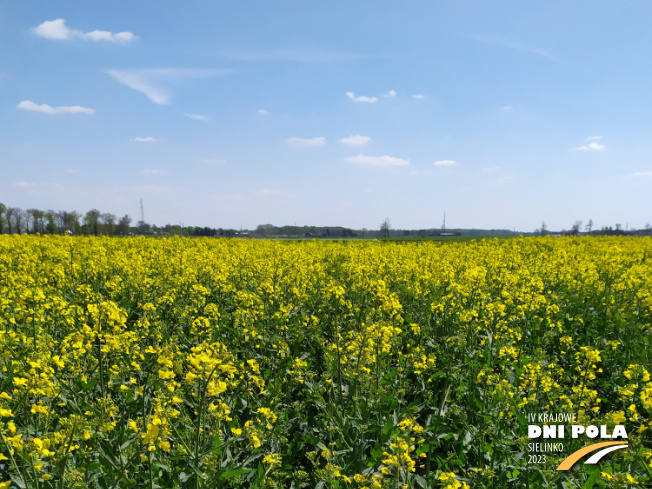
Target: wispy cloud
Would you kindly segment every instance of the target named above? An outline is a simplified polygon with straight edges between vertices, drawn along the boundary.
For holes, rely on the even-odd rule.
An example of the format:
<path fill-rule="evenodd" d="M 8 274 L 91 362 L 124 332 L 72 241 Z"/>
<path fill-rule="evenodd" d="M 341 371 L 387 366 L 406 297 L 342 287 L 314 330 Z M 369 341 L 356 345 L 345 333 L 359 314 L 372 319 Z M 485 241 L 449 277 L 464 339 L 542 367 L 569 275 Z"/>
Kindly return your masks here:
<path fill-rule="evenodd" d="M 367 136 L 357 135 L 351 135 L 351 136 L 340 139 L 339 142 L 346 145 L 351 146 L 361 146 L 366 144 L 371 141 L 371 138 Z"/>
<path fill-rule="evenodd" d="M 163 192 L 169 190 L 170 187 L 166 186 L 144 185 L 146 186 L 135 186 L 134 185 L 133 190 L 139 191 L 150 192 Z"/>
<path fill-rule="evenodd" d="M 652 177 L 652 171 L 641 171 L 639 172 L 635 172 L 630 175 L 630 176 L 635 177 Z"/>
<path fill-rule="evenodd" d="M 413 93 L 412 98 L 417 99 L 425 99 L 425 95 L 421 94 L 414 94 Z"/>
<path fill-rule="evenodd" d="M 64 19 L 57 19 L 52 21 L 47 21 L 32 29 L 33 33 L 44 38 L 60 40 L 80 39 L 94 41 L 101 41 L 110 42 L 118 44 L 126 44 L 139 38 L 130 32 L 125 32 L 113 33 L 109 31 L 97 30 L 86 32 L 76 29 L 72 29 L 66 26 Z"/>
<path fill-rule="evenodd" d="M 107 71 L 114 79 L 128 87 L 143 94 L 153 102 L 160 105 L 166 105 L 170 103 L 171 97 L 169 90 L 161 85 L 169 85 L 170 83 L 194 79 L 200 79 L 231 74 L 234 71 L 227 69 L 198 69 L 176 68 L 160 68 L 156 69 L 140 69 L 120 70 L 112 69 Z"/>
<path fill-rule="evenodd" d="M 392 98 L 396 96 L 396 91 L 394 90 L 388 90 L 390 91 L 382 95 L 385 98 Z"/>
<path fill-rule="evenodd" d="M 224 50 L 221 54 L 228 58 L 240 61 L 247 61 L 251 62 L 258 61 L 280 61 L 303 62 L 332 62 L 353 61 L 370 57 L 363 55 L 333 51 L 317 50 L 276 50 L 268 51 L 246 50 Z"/>
<path fill-rule="evenodd" d="M 79 106 L 60 106 L 54 107 L 47 104 L 37 104 L 32 101 L 26 100 L 18 104 L 17 108 L 23 110 L 34 111 L 49 114 L 86 114 L 91 115 L 95 113 L 95 109 Z"/>
<path fill-rule="evenodd" d="M 264 109 L 260 108 L 257 112 L 259 115 L 264 116 L 268 115 L 268 111 Z"/>
<path fill-rule="evenodd" d="M 361 154 L 359 155 L 345 158 L 344 161 L 353 164 L 363 166 L 368 166 L 380 168 L 385 168 L 407 166 L 409 165 L 409 160 L 393 157 L 387 155 L 383 156 L 370 156 Z"/>
<path fill-rule="evenodd" d="M 203 115 L 197 114 L 186 113 L 185 116 L 192 119 L 197 120 L 204 122 L 208 122 L 209 120 L 209 118 L 208 117 Z"/>
<path fill-rule="evenodd" d="M 269 196 L 278 195 L 282 194 L 282 192 L 278 190 L 274 189 L 264 188 L 260 188 L 262 189 L 259 189 L 258 193 L 264 196 Z"/>
<path fill-rule="evenodd" d="M 452 166 L 457 165 L 457 162 L 453 160 L 438 160 L 433 163 L 434 166 Z"/>
<path fill-rule="evenodd" d="M 168 173 L 168 171 L 167 170 L 157 169 L 147 169 L 139 171 L 141 174 L 152 175 L 164 175 Z"/>
<path fill-rule="evenodd" d="M 287 143 L 297 147 L 308 148 L 323 146 L 325 143 L 325 137 L 304 138 L 292 137 L 286 140 Z"/>
<path fill-rule="evenodd" d="M 64 189 L 64 186 L 59 183 L 53 182 L 35 182 L 19 181 L 12 183 L 13 187 L 32 191 L 59 190 Z"/>
<path fill-rule="evenodd" d="M 505 177 L 501 177 L 491 180 L 484 182 L 488 185 L 503 185 L 508 183 L 514 180 L 514 177 L 510 176 L 503 176 Z"/>
<path fill-rule="evenodd" d="M 553 61 L 558 61 L 555 57 L 549 54 L 546 49 L 540 48 L 534 48 L 521 41 L 511 41 L 498 36 L 490 35 L 471 35 L 467 38 L 486 44 L 499 46 L 514 50 L 537 55 Z"/>
<path fill-rule="evenodd" d="M 503 111 L 511 111 L 513 107 L 508 105 L 504 106 L 502 106 L 501 109 Z"/>
<path fill-rule="evenodd" d="M 584 145 L 576 148 L 574 149 L 581 151 L 603 151 L 606 147 L 606 146 L 595 141 L 595 139 L 601 139 L 601 137 L 597 136 L 599 137 L 591 137 L 586 139 L 590 141 L 587 145 Z"/>
<path fill-rule="evenodd" d="M 501 169 L 503 167 L 499 166 L 493 166 L 489 167 L 485 167 L 480 170 L 480 172 L 485 173 L 489 173 L 497 171 Z"/>
<path fill-rule="evenodd" d="M 604 137 L 600 136 L 590 136 L 592 137 L 587 137 L 588 142 L 589 141 L 593 141 L 600 140 Z"/>
<path fill-rule="evenodd" d="M 136 137 L 131 140 L 135 142 L 146 143 L 150 143 L 155 142 L 158 140 L 153 137 L 150 136 L 146 137 Z"/>
<path fill-rule="evenodd" d="M 354 93 L 355 92 L 347 92 L 346 94 L 348 98 L 356 102 L 374 103 L 378 101 L 378 97 L 374 97 L 360 96 L 356 97 Z"/>

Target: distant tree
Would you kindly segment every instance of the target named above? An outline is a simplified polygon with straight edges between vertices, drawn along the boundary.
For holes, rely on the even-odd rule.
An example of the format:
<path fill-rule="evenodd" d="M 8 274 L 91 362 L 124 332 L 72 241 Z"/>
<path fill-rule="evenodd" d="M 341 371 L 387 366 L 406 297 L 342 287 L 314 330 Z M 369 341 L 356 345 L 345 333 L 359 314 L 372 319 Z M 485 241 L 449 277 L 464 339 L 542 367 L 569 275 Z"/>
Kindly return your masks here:
<path fill-rule="evenodd" d="M 540 232 L 541 236 L 544 236 L 548 234 L 548 230 L 545 221 L 542 221 L 540 229 Z"/>
<path fill-rule="evenodd" d="M 118 233 L 124 236 L 129 234 L 130 229 L 130 225 L 132 220 L 129 215 L 125 215 L 119 220 L 118 225 Z"/>
<path fill-rule="evenodd" d="M 2 234 L 3 233 L 6 226 L 5 215 L 5 213 L 7 209 L 6 205 L 2 203 L 0 203 L 0 234 Z"/>
<path fill-rule="evenodd" d="M 380 228 L 380 237 L 383 238 L 388 238 L 390 235 L 391 225 L 390 220 L 387 216 L 382 222 Z"/>
<path fill-rule="evenodd" d="M 616 231 L 621 231 L 622 229 L 622 228 L 621 224 L 617 223 L 615 226 Z"/>
<path fill-rule="evenodd" d="M 582 225 L 582 221 L 575 221 L 571 229 L 573 235 L 578 235 L 581 229 Z"/>
<path fill-rule="evenodd" d="M 9 234 L 12 234 L 15 228 L 15 223 L 14 212 L 15 208 L 10 207 L 8 208 L 7 208 L 5 212 L 5 216 L 7 228 Z"/>
<path fill-rule="evenodd" d="M 102 225 L 103 233 L 111 236 L 115 234 L 116 222 L 116 216 L 110 213 L 105 213 L 100 216 L 100 220 Z"/>
<path fill-rule="evenodd" d="M 45 231 L 50 234 L 55 234 L 59 231 L 58 230 L 55 220 L 55 215 L 56 213 L 52 210 L 48 210 L 45 214 L 44 218 L 46 222 Z"/>
<path fill-rule="evenodd" d="M 268 236 L 272 235 L 274 230 L 274 226 L 271 224 L 262 224 L 257 226 L 256 230 L 256 234 L 262 236 Z"/>
<path fill-rule="evenodd" d="M 10 230 L 10 234 L 13 227 L 19 235 L 25 232 L 26 219 L 25 212 L 21 208 L 13 207 L 7 209 L 8 223 Z"/>
<path fill-rule="evenodd" d="M 35 215 L 38 211 L 37 209 L 31 208 L 26 210 L 25 211 L 25 224 L 26 232 L 28 233 L 32 232 L 33 233 L 37 233 L 36 226 L 36 219 Z"/>
<path fill-rule="evenodd" d="M 84 222 L 84 228 L 85 234 L 89 234 L 98 235 L 99 231 L 100 218 L 101 214 L 99 210 L 93 209 L 86 213 L 83 220 Z"/>
<path fill-rule="evenodd" d="M 68 232 L 78 234 L 80 231 L 80 225 L 79 220 L 82 215 L 75 211 L 69 212 L 63 211 L 63 220 L 64 224 L 63 228 Z"/>
<path fill-rule="evenodd" d="M 593 226 L 593 222 L 591 218 L 586 225 L 584 230 L 590 234 L 592 230 Z"/>

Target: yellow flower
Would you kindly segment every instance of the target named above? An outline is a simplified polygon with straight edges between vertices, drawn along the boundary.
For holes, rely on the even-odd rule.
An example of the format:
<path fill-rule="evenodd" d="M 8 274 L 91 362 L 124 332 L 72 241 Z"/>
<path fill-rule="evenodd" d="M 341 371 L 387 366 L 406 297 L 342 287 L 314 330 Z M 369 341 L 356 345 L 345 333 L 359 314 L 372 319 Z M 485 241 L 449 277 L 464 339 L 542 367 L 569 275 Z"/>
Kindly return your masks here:
<path fill-rule="evenodd" d="M 262 461 L 263 463 L 272 465 L 276 464 L 280 464 L 282 459 L 280 454 L 270 454 L 266 456 L 265 456 Z"/>
<path fill-rule="evenodd" d="M 627 481 L 629 484 L 638 485 L 638 481 L 628 473 L 627 472 L 626 477 Z"/>

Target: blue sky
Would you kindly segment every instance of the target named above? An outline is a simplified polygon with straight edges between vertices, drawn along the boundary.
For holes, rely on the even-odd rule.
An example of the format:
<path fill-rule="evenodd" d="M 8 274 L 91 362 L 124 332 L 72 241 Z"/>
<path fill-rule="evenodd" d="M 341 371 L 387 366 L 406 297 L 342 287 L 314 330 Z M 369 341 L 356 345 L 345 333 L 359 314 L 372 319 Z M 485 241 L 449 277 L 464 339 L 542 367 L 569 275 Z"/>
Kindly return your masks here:
<path fill-rule="evenodd" d="M 139 220 L 141 197 L 147 222 L 251 229 L 263 223 L 377 228 L 386 216 L 395 228 L 439 228 L 445 211 L 447 227 L 505 228 L 531 232 L 544 221 L 550 229 L 570 228 L 575 221 L 640 229 L 651 221 L 652 147 L 652 3 L 644 1 L 618 2 L 414 1 L 92 1 L 1 1 L 0 7 L 0 201 L 13 207 L 86 211 L 92 208 Z"/>

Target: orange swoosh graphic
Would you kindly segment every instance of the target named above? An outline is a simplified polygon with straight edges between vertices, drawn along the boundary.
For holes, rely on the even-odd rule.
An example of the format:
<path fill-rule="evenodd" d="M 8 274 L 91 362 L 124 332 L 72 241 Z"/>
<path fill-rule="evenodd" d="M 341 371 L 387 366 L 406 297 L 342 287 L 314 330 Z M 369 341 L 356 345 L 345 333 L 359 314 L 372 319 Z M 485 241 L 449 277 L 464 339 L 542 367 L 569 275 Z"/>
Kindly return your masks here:
<path fill-rule="evenodd" d="M 568 457 L 558 466 L 556 470 L 567 470 L 571 468 L 577 461 L 585 455 L 601 448 L 616 445 L 627 445 L 627 443 L 622 441 L 618 442 L 605 442 L 593 444 L 585 447 L 575 452 Z"/>

